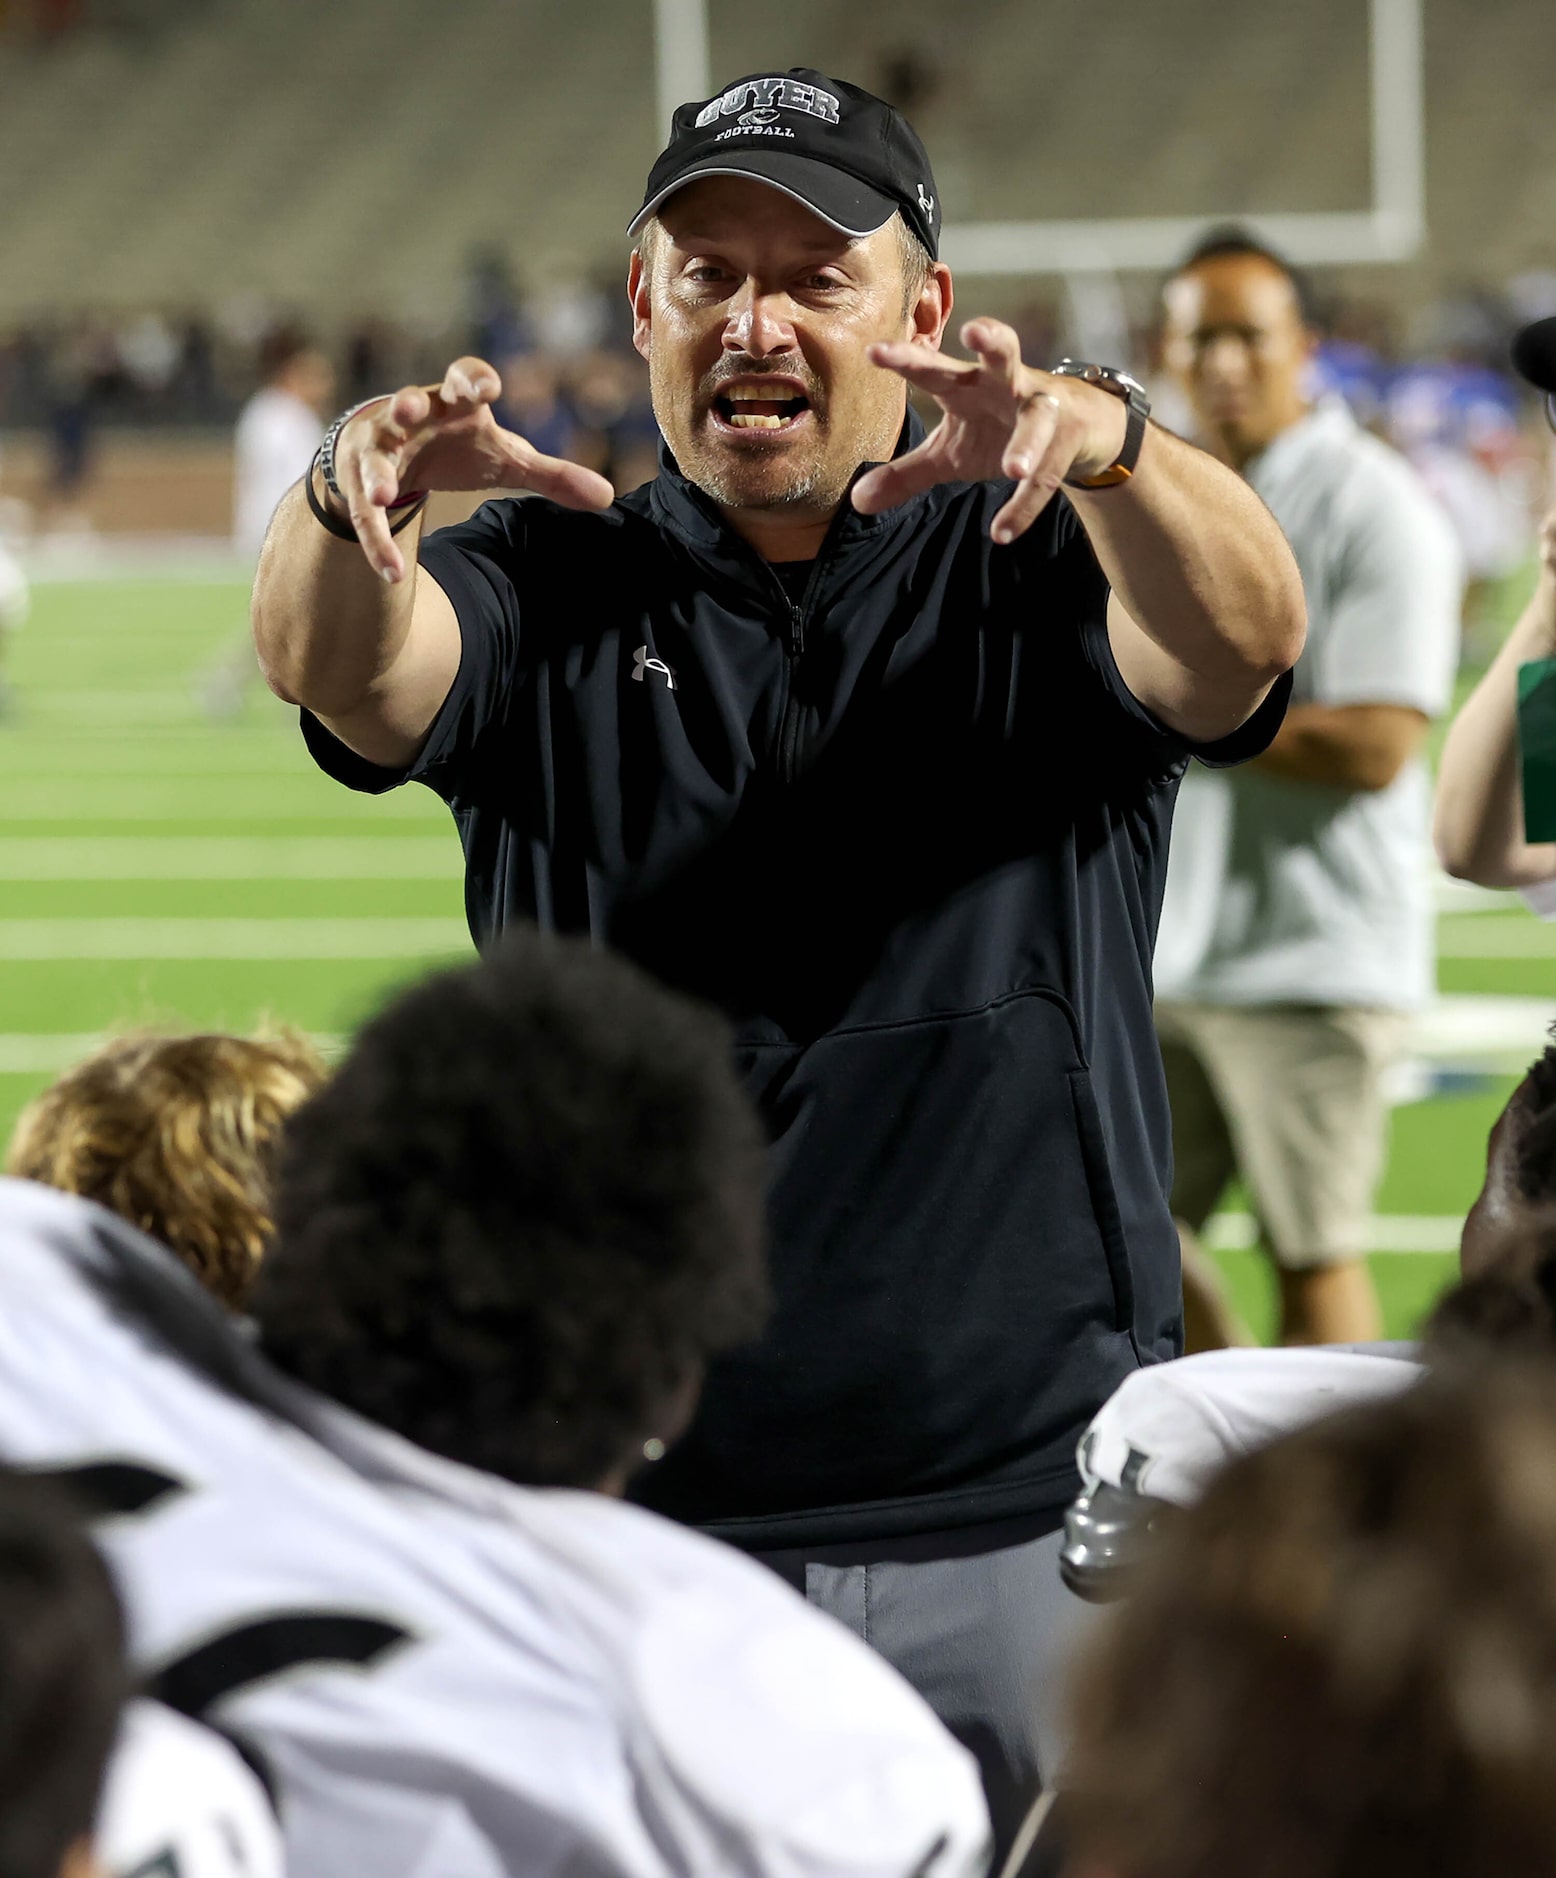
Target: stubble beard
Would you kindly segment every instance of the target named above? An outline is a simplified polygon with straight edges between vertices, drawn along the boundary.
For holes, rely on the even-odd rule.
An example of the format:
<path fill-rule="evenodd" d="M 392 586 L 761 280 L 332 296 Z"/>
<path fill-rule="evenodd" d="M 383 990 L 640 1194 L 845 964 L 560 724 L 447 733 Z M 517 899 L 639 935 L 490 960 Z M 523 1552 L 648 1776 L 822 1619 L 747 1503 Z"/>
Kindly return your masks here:
<path fill-rule="evenodd" d="M 778 462 L 779 451 L 762 451 L 760 445 L 741 451 L 740 460 L 731 460 L 735 453 L 697 443 L 692 464 L 682 466 L 689 478 L 721 507 L 781 512 L 818 511 L 830 513 L 841 500 L 847 483 L 840 482 L 835 472 L 829 473 L 820 449 L 802 461 Z"/>
<path fill-rule="evenodd" d="M 692 429 L 681 444 L 674 442 L 678 426 L 666 420 L 684 412 L 686 393 L 670 385 L 655 383 L 651 360 L 651 395 L 660 430 L 672 443 L 678 466 L 689 481 L 722 508 L 784 513 L 812 512 L 830 516 L 843 499 L 855 465 L 843 474 L 827 460 L 832 456 L 830 431 L 815 404 L 817 433 L 808 447 L 796 452 L 792 445 L 756 441 L 730 445 L 713 433 L 710 416 L 700 410 L 694 415 Z"/>

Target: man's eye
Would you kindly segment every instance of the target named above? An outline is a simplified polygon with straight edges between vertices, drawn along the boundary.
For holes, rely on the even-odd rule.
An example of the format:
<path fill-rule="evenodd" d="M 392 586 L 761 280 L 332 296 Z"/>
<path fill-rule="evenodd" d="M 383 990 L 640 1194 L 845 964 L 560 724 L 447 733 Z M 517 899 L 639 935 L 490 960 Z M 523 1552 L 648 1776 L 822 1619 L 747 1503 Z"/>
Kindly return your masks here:
<path fill-rule="evenodd" d="M 723 271 L 714 264 L 700 264 L 687 270 L 686 278 L 701 283 L 717 281 L 723 278 Z"/>
<path fill-rule="evenodd" d="M 825 274 L 815 274 L 805 278 L 802 284 L 808 291 L 823 290 L 836 290 L 844 284 L 840 278 Z"/>

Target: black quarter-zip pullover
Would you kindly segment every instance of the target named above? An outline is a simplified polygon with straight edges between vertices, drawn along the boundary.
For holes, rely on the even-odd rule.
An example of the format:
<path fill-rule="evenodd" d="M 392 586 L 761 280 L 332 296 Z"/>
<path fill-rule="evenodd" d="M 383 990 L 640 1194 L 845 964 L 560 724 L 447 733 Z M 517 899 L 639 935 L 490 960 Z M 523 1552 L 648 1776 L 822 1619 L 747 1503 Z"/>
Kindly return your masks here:
<path fill-rule="evenodd" d="M 327 772 L 361 790 L 421 780 L 449 802 L 465 848 L 469 923 L 479 944 L 519 917 L 598 938 L 729 1013 L 742 1068 L 771 1132 L 774 1320 L 760 1344 L 714 1365 L 693 1430 L 635 1489 L 645 1503 L 754 1549 L 883 1538 L 1050 1511 L 1073 1493 L 1075 1444 L 1088 1419 L 1129 1370 L 1180 1348 L 1179 1250 L 1167 1205 L 1170 1127 L 1151 1015 L 1150 973 L 1173 799 L 1191 750 L 1131 696 L 1106 637 L 1107 585 L 1073 509 L 1060 497 L 1015 545 L 994 547 L 987 530 L 1010 484 L 941 486 L 879 517 L 843 510 L 805 574 L 760 561 L 665 453 L 658 479 L 599 514 L 573 514 L 543 500 L 497 501 L 422 544 L 421 563 L 453 601 L 464 643 L 458 677 L 417 761 L 401 772 L 366 764 L 304 713 L 308 745 Z M 1285 682 L 1240 732 L 1199 757 L 1233 763 L 1265 748 L 1285 711 Z"/>

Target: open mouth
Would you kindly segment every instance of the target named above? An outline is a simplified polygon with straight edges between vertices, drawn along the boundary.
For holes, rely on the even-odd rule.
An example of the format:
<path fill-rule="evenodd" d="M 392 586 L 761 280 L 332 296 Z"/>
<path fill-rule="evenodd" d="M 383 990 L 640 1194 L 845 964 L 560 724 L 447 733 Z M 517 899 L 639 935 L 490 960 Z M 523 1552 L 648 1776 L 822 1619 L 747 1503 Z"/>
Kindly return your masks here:
<path fill-rule="evenodd" d="M 808 398 L 797 386 L 744 383 L 730 386 L 715 396 L 712 409 L 721 427 L 733 431 L 770 433 L 783 432 L 794 428 L 811 409 Z"/>

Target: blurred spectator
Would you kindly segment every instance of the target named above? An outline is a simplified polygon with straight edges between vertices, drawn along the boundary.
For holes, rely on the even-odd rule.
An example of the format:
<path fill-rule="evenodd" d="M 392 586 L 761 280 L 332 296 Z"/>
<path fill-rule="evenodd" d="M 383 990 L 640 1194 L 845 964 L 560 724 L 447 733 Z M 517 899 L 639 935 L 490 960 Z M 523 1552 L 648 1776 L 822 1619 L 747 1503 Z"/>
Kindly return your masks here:
<path fill-rule="evenodd" d="M 216 1296 L 233 1308 L 242 1307 L 272 1233 L 271 1167 L 283 1122 L 326 1080 L 324 1064 L 308 1040 L 293 1031 L 275 1037 L 246 1039 L 216 1034 L 123 1037 L 107 1043 L 30 1103 L 16 1123 L 4 1171 L 97 1201 L 171 1248 Z"/>
<path fill-rule="evenodd" d="M 234 546 L 251 569 L 257 563 L 271 517 L 282 497 L 307 471 L 322 440 L 334 390 L 334 373 L 329 361 L 300 326 L 286 323 L 271 330 L 261 343 L 259 361 L 262 383 L 239 414 L 234 437 Z M 246 628 L 202 677 L 200 697 L 208 716 L 219 722 L 237 717 L 258 672 Z"/>
<path fill-rule="evenodd" d="M 105 1565 L 76 1525 L 67 1502 L 15 1473 L 0 1472 L 0 1871 L 8 1878 L 95 1878 L 94 1825 L 108 1757 L 128 1690 L 122 1617 Z"/>
<path fill-rule="evenodd" d="M 1451 531 L 1405 463 L 1362 429 L 1337 400 L 1310 406 L 1303 388 L 1315 337 L 1304 284 L 1278 256 L 1234 230 L 1210 237 L 1166 286 L 1164 357 L 1193 405 L 1201 442 L 1244 475 L 1281 521 L 1302 570 L 1310 623 L 1287 717 L 1268 752 L 1235 772 L 1191 767 L 1179 795 L 1156 963 L 1157 1014 L 1174 1123 L 1173 1209 L 1184 1237 L 1186 1308 L 1191 1349 L 1244 1340 L 1195 1241 L 1234 1173 L 1242 1174 L 1280 1281 L 1282 1341 L 1345 1342 L 1377 1336 L 1380 1314 L 1364 1255 L 1386 1134 L 1384 1074 L 1402 1045 L 1408 1013 L 1432 994 L 1431 916 L 1425 867 L 1430 793 L 1421 749 L 1430 719 L 1448 705 L 1456 662 L 1460 582 Z"/>
<path fill-rule="evenodd" d="M 300 326 L 284 325 L 268 334 L 260 349 L 261 388 L 250 398 L 238 420 L 235 436 L 234 483 L 235 492 L 234 539 L 239 551 L 250 564 L 256 561 L 273 513 L 282 496 L 305 473 L 321 441 L 334 390 L 334 373 L 326 357 Z"/>
<path fill-rule="evenodd" d="M 112 338 L 104 329 L 84 319 L 64 326 L 48 346 L 44 358 L 42 387 L 50 460 L 44 503 L 43 527 L 79 532 L 87 526 L 81 502 L 90 467 L 94 429 L 104 401 L 110 395 L 118 373 Z"/>
<path fill-rule="evenodd" d="M 30 590 L 25 574 L 5 538 L 4 523 L 6 510 L 22 508 L 20 504 L 0 504 L 0 724 L 10 716 L 13 710 L 12 693 L 5 671 L 7 642 L 13 632 L 24 624 L 30 609 Z"/>
<path fill-rule="evenodd" d="M 567 457 L 573 453 L 574 421 L 560 393 L 558 368 L 555 362 L 542 354 L 521 352 L 492 359 L 502 381 L 502 395 L 493 412 L 500 424 L 523 437 L 544 455 Z"/>
<path fill-rule="evenodd" d="M 619 288 L 610 296 L 598 282 L 558 273 L 531 301 L 529 310 L 537 349 L 567 361 L 604 344 L 613 324 L 608 301 L 626 298 Z"/>
<path fill-rule="evenodd" d="M 1311 356 L 1307 393 L 1314 403 L 1330 395 L 1342 397 L 1359 423 L 1372 431 L 1382 430 L 1389 385 L 1396 366 L 1387 317 L 1381 308 L 1364 302 L 1346 301 L 1331 307 L 1324 322 L 1324 331 Z"/>
<path fill-rule="evenodd" d="M 475 355 L 492 363 L 532 349 L 535 342 L 531 325 L 522 309 L 522 295 L 510 260 L 501 248 L 494 245 L 477 249 L 470 257 L 466 281 L 467 317 L 471 335 L 470 348 Z"/>
<path fill-rule="evenodd" d="M 1520 567 L 1529 551 L 1532 464 L 1523 431 L 1521 400 L 1511 379 L 1464 350 L 1420 359 L 1399 369 L 1388 385 L 1384 417 L 1388 438 L 1406 455 L 1451 520 L 1460 545 L 1469 581 L 1465 615 L 1477 621 L 1485 608 L 1488 588 Z"/>
<path fill-rule="evenodd" d="M 1161 1529 L 1154 1555 L 1078 1677 L 1076 1747 L 1069 1764 L 1063 1820 L 1076 1871 L 1098 1878 L 1444 1878 L 1512 1872 L 1531 1878 L 1556 1872 L 1556 1498 L 1548 1489 L 1556 1454 L 1556 1377 L 1499 1364 L 1443 1374 L 1392 1400 L 1337 1416 L 1232 1464 L 1198 1502 Z"/>
<path fill-rule="evenodd" d="M 117 358 L 130 387 L 150 405 L 168 393 L 176 374 L 181 356 L 180 340 L 166 318 L 157 311 L 146 311 L 120 328 L 115 336 Z"/>
<path fill-rule="evenodd" d="M 606 476 L 619 492 L 630 491 L 656 475 L 659 432 L 649 400 L 647 374 L 636 354 L 600 349 L 586 355 L 574 364 L 569 389 L 575 428 L 569 455 Z"/>

